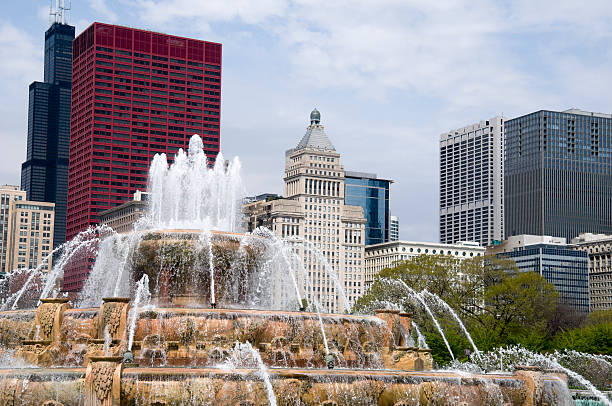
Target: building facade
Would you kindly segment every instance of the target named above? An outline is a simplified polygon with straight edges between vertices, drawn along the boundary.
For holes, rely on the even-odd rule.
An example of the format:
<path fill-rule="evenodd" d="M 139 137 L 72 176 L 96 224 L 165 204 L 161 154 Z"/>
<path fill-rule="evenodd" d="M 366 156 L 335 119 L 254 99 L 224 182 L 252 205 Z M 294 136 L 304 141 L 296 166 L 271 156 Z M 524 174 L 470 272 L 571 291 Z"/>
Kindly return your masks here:
<path fill-rule="evenodd" d="M 397 241 L 399 240 L 400 230 L 400 225 L 399 218 L 396 216 L 391 216 L 390 219 L 390 226 L 389 241 Z"/>
<path fill-rule="evenodd" d="M 54 203 L 23 200 L 12 200 L 10 204 L 10 217 L 8 229 L 9 242 L 7 248 L 7 259 L 4 271 L 9 272 L 15 269 L 36 269 L 40 264 L 40 271 L 47 272 L 52 269 L 52 259 L 50 255 L 53 250 L 54 208 Z"/>
<path fill-rule="evenodd" d="M 420 255 L 445 255 L 452 256 L 460 260 L 485 255 L 485 248 L 478 245 L 478 243 L 462 242 L 455 244 L 446 244 L 426 242 L 400 241 L 392 241 L 387 243 L 365 246 L 365 286 L 369 287 L 378 273 L 384 269 L 392 267 L 396 263 L 409 260 L 414 257 Z"/>
<path fill-rule="evenodd" d="M 128 201 L 137 190 L 146 190 L 148 169 L 152 157 L 158 153 L 166 153 L 170 163 L 178 149 L 188 147 L 190 137 L 195 133 L 202 135 L 205 151 L 212 164 L 219 151 L 221 64 L 221 44 L 94 22 L 74 40 L 73 71 L 67 237 L 71 238 L 91 225 L 100 222 L 99 213 Z M 64 272 L 64 289 L 71 291 L 79 290 L 87 273 L 75 267 Z"/>
<path fill-rule="evenodd" d="M 148 206 L 147 201 L 148 194 L 137 190 L 134 194 L 133 199 L 120 205 L 99 213 L 101 224 L 105 224 L 112 228 L 116 233 L 128 233 L 134 230 L 134 227 L 137 221 L 145 215 Z"/>
<path fill-rule="evenodd" d="M 34 269 L 46 258 L 53 252 L 54 204 L 47 202 L 26 201 L 26 191 L 20 190 L 18 186 L 4 185 L 0 187 L 0 253 L 1 257 L 0 272 L 7 273 L 17 269 Z M 41 267 L 41 271 L 50 271 L 53 259 L 49 258 L 47 262 Z"/>
<path fill-rule="evenodd" d="M 26 161 L 22 164 L 21 177 L 21 188 L 26 191 L 27 200 L 55 203 L 54 245 L 56 247 L 64 243 L 66 238 L 66 222 L 69 156 L 72 71 L 72 47 L 75 36 L 75 27 L 66 24 L 54 22 L 45 34 L 44 67 L 44 82 L 33 82 L 29 88 L 28 124 Z"/>
<path fill-rule="evenodd" d="M 213 160 L 219 151 L 220 94 L 221 72 L 221 44 L 214 43 L 99 23 L 94 23 L 74 40 L 69 193 L 67 234 L 69 238 L 91 225 L 99 222 L 98 213 L 129 200 L 135 191 L 146 189 L 148 165 L 155 153 L 166 153 L 171 161 L 179 148 L 186 148 L 192 135 L 196 132 L 202 136 L 205 152 Z"/>
<path fill-rule="evenodd" d="M 590 294 L 590 311 L 608 310 L 612 309 L 612 235 L 584 233 L 573 239 L 572 240 L 572 248 L 588 253 L 589 294 Z"/>
<path fill-rule="evenodd" d="M 340 162 L 340 155 L 329 140 L 320 121 L 320 113 L 315 109 L 311 114 L 306 133 L 296 147 L 286 152 L 285 180 L 285 199 L 255 201 L 245 205 L 249 232 L 260 226 L 267 227 L 281 237 L 297 238 L 313 249 L 300 249 L 298 253 L 309 277 L 305 298 L 312 303 L 315 299 L 327 312 L 341 312 L 347 307 L 332 275 L 328 273 L 321 257 L 332 267 L 351 307 L 364 290 L 363 260 L 366 222 L 362 207 L 345 205 L 345 180 L 344 169 Z"/>
<path fill-rule="evenodd" d="M 505 125 L 506 147 L 505 180 L 506 232 L 508 236 L 526 234 L 559 236 L 570 240 L 582 233 L 595 233 L 612 234 L 612 115 L 586 112 L 574 109 L 561 112 L 542 110 L 507 121 Z"/>
<path fill-rule="evenodd" d="M 495 240 L 502 240 L 504 235 L 504 177 L 504 117 L 493 117 L 493 118 L 445 133 L 440 135 L 440 188 L 439 227 L 440 243 L 453 244 L 459 241 L 475 241 L 484 246 L 491 244 Z"/>
<path fill-rule="evenodd" d="M 530 235 L 517 235 L 505 240 L 500 244 L 489 248 L 487 253 L 514 260 L 520 271 L 530 271 L 538 273 L 555 286 L 559 294 L 559 301 L 570 306 L 578 312 L 589 312 L 588 253 L 574 250 L 566 244 L 566 240 L 562 237 Z"/>
<path fill-rule="evenodd" d="M 0 188 L 0 272 L 4 272 L 8 265 L 9 253 L 10 252 L 9 245 L 10 240 L 9 227 L 12 218 L 11 205 L 13 201 L 26 201 L 26 192 L 22 190 L 17 186 L 9 185 L 2 185 Z"/>
<path fill-rule="evenodd" d="M 391 180 L 382 179 L 378 178 L 376 174 L 365 173 L 359 172 L 345 171 L 344 188 L 345 186 L 345 201 L 346 205 L 359 206 L 363 208 L 366 220 L 365 235 L 365 245 L 369 245 L 381 243 L 389 241 L 390 229 L 390 215 L 389 200 Z"/>

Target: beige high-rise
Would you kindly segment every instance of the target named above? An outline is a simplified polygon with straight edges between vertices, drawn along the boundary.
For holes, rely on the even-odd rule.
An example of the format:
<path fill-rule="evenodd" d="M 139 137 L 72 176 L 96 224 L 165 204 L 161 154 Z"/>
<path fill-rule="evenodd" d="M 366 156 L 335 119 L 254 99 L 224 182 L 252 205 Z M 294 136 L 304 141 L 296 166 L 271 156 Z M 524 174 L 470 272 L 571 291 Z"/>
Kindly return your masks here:
<path fill-rule="evenodd" d="M 340 162 L 340 155 L 329 140 L 320 121 L 320 113 L 315 109 L 310 116 L 311 123 L 307 128 L 306 133 L 297 146 L 287 151 L 284 181 L 286 198 L 277 200 L 253 202 L 245 206 L 249 231 L 260 226 L 268 227 L 278 235 L 284 237 L 303 239 L 306 246 L 312 246 L 318 250 L 337 275 L 338 281 L 345 293 L 348 303 L 351 307 L 364 290 L 364 233 L 366 221 L 361 207 L 344 205 L 344 169 Z M 345 304 L 332 275 L 326 271 L 323 261 L 310 249 L 300 249 L 300 254 L 312 288 L 306 291 L 309 302 L 316 299 L 327 312 L 342 312 L 345 308 Z"/>
<path fill-rule="evenodd" d="M 34 269 L 53 251 L 54 203 L 29 201 L 25 200 L 26 192 L 21 190 L 16 186 L 5 185 L 0 187 L 0 243 L 2 266 L 1 271 L 9 272 L 15 269 Z M 48 272 L 53 265 L 50 258 L 41 269 Z"/>

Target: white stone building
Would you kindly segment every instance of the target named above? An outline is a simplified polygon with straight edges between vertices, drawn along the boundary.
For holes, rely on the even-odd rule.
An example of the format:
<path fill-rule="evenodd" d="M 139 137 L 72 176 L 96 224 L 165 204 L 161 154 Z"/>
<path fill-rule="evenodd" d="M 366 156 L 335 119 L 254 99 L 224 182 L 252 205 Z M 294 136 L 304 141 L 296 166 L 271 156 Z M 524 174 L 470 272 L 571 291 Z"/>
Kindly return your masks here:
<path fill-rule="evenodd" d="M 504 117 L 495 117 L 471 125 L 441 134 L 440 139 L 440 177 L 439 234 L 441 243 L 452 244 L 461 241 L 476 241 L 483 246 L 491 245 L 494 240 L 501 241 L 504 236 Z"/>
<path fill-rule="evenodd" d="M 365 281 L 366 287 L 369 287 L 378 273 L 383 269 L 388 268 L 401 261 L 405 261 L 419 255 L 445 255 L 452 256 L 461 260 L 478 256 L 485 255 L 485 248 L 474 242 L 460 242 L 456 244 L 446 244 L 427 242 L 399 241 L 395 241 L 385 243 L 365 246 Z"/>
<path fill-rule="evenodd" d="M 324 132 L 324 128 L 320 123 L 320 113 L 315 109 L 310 116 L 310 124 L 307 128 L 306 133 L 296 147 L 286 152 L 285 180 L 285 199 L 253 202 L 245 205 L 249 232 L 260 226 L 266 226 L 280 236 L 304 240 L 306 245 L 311 245 L 319 251 L 337 275 L 338 280 L 345 293 L 348 304 L 352 305 L 364 290 L 364 234 L 366 221 L 361 207 L 344 205 L 344 168 L 340 163 L 340 156 Z M 299 254 L 303 262 L 312 290 L 307 293 L 306 297 L 311 303 L 315 298 L 327 312 L 342 312 L 345 308 L 345 304 L 332 276 L 328 274 L 322 261 L 310 250 L 300 250 Z"/>
<path fill-rule="evenodd" d="M 586 233 L 582 233 L 577 237 L 572 239 L 572 243 L 571 247 L 575 249 L 588 252 L 589 293 L 590 311 L 605 310 L 612 309 L 612 235 Z"/>
<path fill-rule="evenodd" d="M 2 262 L 2 271 L 7 273 L 17 269 L 34 269 L 52 252 L 53 248 L 54 218 L 55 204 L 51 203 L 25 200 L 27 193 L 16 186 L 4 185 L 0 187 L 0 246 Z M 47 262 L 41 267 L 41 271 L 49 271 L 52 267 L 52 261 L 50 257 Z"/>

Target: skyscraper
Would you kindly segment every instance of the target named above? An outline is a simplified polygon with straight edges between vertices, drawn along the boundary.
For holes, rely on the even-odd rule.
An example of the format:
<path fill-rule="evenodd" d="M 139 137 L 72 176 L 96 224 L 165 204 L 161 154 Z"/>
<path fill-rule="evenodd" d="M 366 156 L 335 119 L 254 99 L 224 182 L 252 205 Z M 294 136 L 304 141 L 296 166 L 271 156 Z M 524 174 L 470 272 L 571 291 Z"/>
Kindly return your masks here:
<path fill-rule="evenodd" d="M 27 151 L 26 161 L 22 164 L 21 187 L 26 193 L 28 200 L 55 203 L 54 246 L 62 245 L 66 237 L 66 220 L 70 131 L 70 118 L 72 67 L 72 45 L 75 35 L 75 27 L 55 21 L 45 34 L 44 69 L 44 82 L 33 82 L 29 88 Z"/>
<path fill-rule="evenodd" d="M 504 192 L 503 178 L 504 164 L 504 118 L 496 117 L 477 123 L 442 134 L 440 140 L 440 192 L 439 225 L 440 243 L 454 244 L 460 241 L 474 241 L 484 245 L 489 245 L 495 240 L 502 241 L 504 234 L 503 200 Z"/>
<path fill-rule="evenodd" d="M 399 239 L 400 229 L 399 218 L 396 216 L 391 216 L 390 225 L 389 241 L 398 241 Z"/>
<path fill-rule="evenodd" d="M 359 172 L 345 171 L 345 179 L 344 183 L 345 191 L 345 203 L 349 205 L 362 207 L 364 211 L 364 215 L 366 219 L 365 236 L 365 245 L 378 244 L 389 241 L 390 212 L 389 205 L 390 185 L 393 181 L 378 178 L 376 174 Z"/>
<path fill-rule="evenodd" d="M 573 109 L 562 112 L 542 110 L 510 120 L 505 123 L 506 136 L 505 195 L 506 235 L 511 236 L 521 234 L 547 235 L 565 238 L 569 241 L 581 233 L 612 234 L 612 115 L 586 112 Z"/>
<path fill-rule="evenodd" d="M 325 260 L 333 269 L 345 293 L 349 306 L 353 304 L 364 291 L 364 237 L 366 220 L 361 207 L 348 205 L 345 201 L 345 171 L 340 162 L 340 156 L 327 136 L 320 122 L 320 112 L 315 109 L 310 116 L 310 124 L 307 128 L 306 133 L 296 147 L 286 151 L 285 158 L 286 162 L 284 179 L 286 198 L 280 199 L 255 201 L 245 206 L 249 231 L 264 225 L 281 237 L 300 238 L 317 249 Z M 333 312 L 343 311 L 346 304 L 332 274 L 328 273 L 322 259 L 310 250 L 305 249 L 299 252 L 309 279 L 309 289 L 306 293 L 306 299 L 310 302 L 316 299 L 326 311 Z"/>
<path fill-rule="evenodd" d="M 128 201 L 137 190 L 146 190 L 148 167 L 154 153 L 167 153 L 170 162 L 179 148 L 186 148 L 192 135 L 196 133 L 201 135 L 207 155 L 213 162 L 219 151 L 221 64 L 221 44 L 99 23 L 95 22 L 74 40 L 70 159 L 67 237 L 70 238 L 90 225 L 98 223 L 100 212 Z M 79 270 L 73 276 L 71 272 L 65 273 L 64 288 L 68 290 L 79 290 L 83 279 Z"/>

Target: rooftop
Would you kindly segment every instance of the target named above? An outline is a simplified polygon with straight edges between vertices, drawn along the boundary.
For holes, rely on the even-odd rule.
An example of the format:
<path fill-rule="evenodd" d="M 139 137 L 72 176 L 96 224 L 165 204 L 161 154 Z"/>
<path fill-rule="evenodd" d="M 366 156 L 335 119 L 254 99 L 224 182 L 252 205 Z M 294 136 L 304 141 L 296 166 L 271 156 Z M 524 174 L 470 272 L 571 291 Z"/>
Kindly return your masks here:
<path fill-rule="evenodd" d="M 316 108 L 311 113 L 310 117 L 311 123 L 307 128 L 306 134 L 303 137 L 295 149 L 298 150 L 308 148 L 335 152 L 335 148 L 328 138 L 324 131 L 324 127 L 320 123 L 320 114 Z"/>

